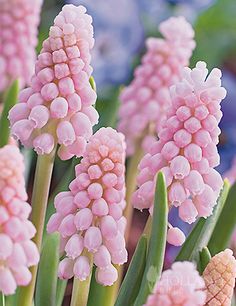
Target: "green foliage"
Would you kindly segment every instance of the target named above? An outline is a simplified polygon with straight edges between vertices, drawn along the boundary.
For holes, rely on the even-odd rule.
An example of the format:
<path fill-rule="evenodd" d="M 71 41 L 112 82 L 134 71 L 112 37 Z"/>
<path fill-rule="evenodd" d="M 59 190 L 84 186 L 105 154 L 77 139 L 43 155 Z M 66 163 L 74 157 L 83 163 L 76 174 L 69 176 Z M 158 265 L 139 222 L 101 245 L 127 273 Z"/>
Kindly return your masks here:
<path fill-rule="evenodd" d="M 59 255 L 59 234 L 53 234 L 51 235 L 47 235 L 44 241 L 38 271 L 35 299 L 35 306 L 40 306 L 45 305 L 56 306 L 56 300 L 57 278 L 58 271 Z"/>
<path fill-rule="evenodd" d="M 217 222 L 209 243 L 208 246 L 210 250 L 212 255 L 214 255 L 225 249 L 229 245 L 230 239 L 234 230 L 236 222 L 236 183 L 230 188 L 229 192 L 224 208 Z"/>
<path fill-rule="evenodd" d="M 133 305 L 134 302 L 138 294 L 140 287 L 143 275 L 145 268 L 146 261 L 147 243 L 147 238 L 144 234 L 139 240 L 135 252 L 133 256 L 127 272 L 123 281 L 116 301 L 115 306 L 126 306 Z"/>
<path fill-rule="evenodd" d="M 228 194 L 229 188 L 229 183 L 225 180 L 224 186 L 218 199 L 217 204 L 212 215 L 206 219 L 200 218 L 199 220 L 186 240 L 179 253 L 176 258 L 176 261 L 194 261 L 199 265 L 199 252 L 201 252 L 203 248 L 207 246 L 212 234 L 215 227 L 217 221 L 221 213 L 225 203 Z"/>
<path fill-rule="evenodd" d="M 15 80 L 6 92 L 3 101 L 4 108 L 0 119 L 0 136 L 1 134 L 0 141 L 0 147 L 2 147 L 8 144 L 9 137 L 10 133 L 10 123 L 8 119 L 8 114 L 10 109 L 16 104 L 18 96 L 19 87 L 18 80 Z"/>
<path fill-rule="evenodd" d="M 200 261 L 199 265 L 200 269 L 200 273 L 202 274 L 210 260 L 211 259 L 211 255 L 209 249 L 207 247 L 203 247 L 202 251 L 200 251 Z"/>
<path fill-rule="evenodd" d="M 147 256 L 146 265 L 141 284 L 140 288 L 139 293 L 135 301 L 135 306 L 140 306 L 144 304 L 148 296 L 152 291 L 156 282 L 158 281 L 161 275 L 164 261 L 166 242 L 168 215 L 167 188 L 166 188 L 164 176 L 162 172 L 158 172 L 155 195 L 153 216 L 151 233 Z"/>
<path fill-rule="evenodd" d="M 64 296 L 67 284 L 67 280 L 63 280 L 59 279 L 57 281 L 56 298 L 56 306 L 61 306 L 63 301 Z"/>
<path fill-rule="evenodd" d="M 202 60 L 207 62 L 209 68 L 212 68 L 216 66 L 220 66 L 230 53 L 236 52 L 236 20 L 235 16 L 236 8 L 236 0 L 218 0 L 215 5 L 214 5 L 200 15 L 197 20 L 195 26 L 196 38 L 197 46 L 192 59 L 193 66 L 198 60 Z"/>

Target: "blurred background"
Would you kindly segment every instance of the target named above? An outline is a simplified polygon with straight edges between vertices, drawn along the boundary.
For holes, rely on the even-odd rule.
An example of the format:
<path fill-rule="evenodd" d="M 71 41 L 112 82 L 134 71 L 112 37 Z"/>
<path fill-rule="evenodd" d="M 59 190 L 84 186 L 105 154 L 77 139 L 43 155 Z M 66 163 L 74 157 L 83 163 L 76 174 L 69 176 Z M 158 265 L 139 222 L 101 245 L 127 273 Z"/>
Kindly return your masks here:
<path fill-rule="evenodd" d="M 191 67 L 199 60 L 207 61 L 209 68 L 218 67 L 223 70 L 223 85 L 227 90 L 228 94 L 222 105 L 224 116 L 221 123 L 222 133 L 219 148 L 222 157 L 220 168 L 221 174 L 229 168 L 236 150 L 236 32 L 236 0 L 131 0 L 70 0 L 66 1 L 58 0 L 45 0 L 42 12 L 40 29 L 38 50 L 40 50 L 42 41 L 47 37 L 49 28 L 62 6 L 66 3 L 72 3 L 76 5 L 84 5 L 93 18 L 96 43 L 93 51 L 92 64 L 94 71 L 93 75 L 97 84 L 98 98 L 98 107 L 102 111 L 101 126 L 105 120 L 115 126 L 116 118 L 116 111 L 119 105 L 118 96 L 121 87 L 129 83 L 132 78 L 134 67 L 140 63 L 140 58 L 145 50 L 145 41 L 146 37 L 159 35 L 157 28 L 160 22 L 173 15 L 182 15 L 193 24 L 195 29 L 197 46 L 191 61 Z"/>

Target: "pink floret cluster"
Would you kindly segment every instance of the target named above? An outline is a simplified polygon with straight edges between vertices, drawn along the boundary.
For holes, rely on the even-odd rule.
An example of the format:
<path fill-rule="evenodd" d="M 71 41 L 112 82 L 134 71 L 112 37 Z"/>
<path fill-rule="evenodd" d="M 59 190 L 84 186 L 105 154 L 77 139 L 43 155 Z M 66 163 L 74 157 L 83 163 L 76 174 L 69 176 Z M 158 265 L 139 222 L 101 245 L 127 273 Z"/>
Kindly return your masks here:
<path fill-rule="evenodd" d="M 59 193 L 55 199 L 55 204 L 56 212 L 49 221 L 47 228 L 50 233 L 57 231 L 60 233 L 62 249 L 66 253 L 66 257 L 60 262 L 59 269 L 59 277 L 63 279 L 68 279 L 74 276 L 80 280 L 84 280 L 90 275 L 92 262 L 97 266 L 96 275 L 97 282 L 106 286 L 112 285 L 117 279 L 117 271 L 113 264 L 122 264 L 127 261 L 127 252 L 125 246 L 124 232 L 126 224 L 126 220 L 123 216 L 123 212 L 125 205 L 125 149 L 124 136 L 111 128 L 102 128 L 89 139 L 83 159 L 80 164 L 76 166 L 76 177 L 71 183 L 69 187 L 71 191 Z M 90 258 L 92 253 L 93 259 Z"/>
<path fill-rule="evenodd" d="M 169 87 L 179 80 L 182 68 L 188 65 L 193 50 L 195 46 L 194 38 L 194 32 L 191 25 L 182 17 L 172 17 L 161 23 L 159 29 L 164 38 L 148 38 L 146 43 L 147 49 L 147 53 L 142 57 L 141 65 L 137 67 L 134 73 L 134 78 L 130 85 L 123 90 L 120 96 L 121 102 L 121 106 L 119 115 L 120 119 L 118 129 L 125 135 L 127 143 L 127 155 L 132 155 L 135 150 L 136 141 L 143 138 L 142 146 L 146 152 L 152 143 L 155 135 L 159 133 L 161 123 L 166 117 L 167 110 L 171 102 Z"/>
<path fill-rule="evenodd" d="M 54 21 L 54 26 L 50 27 L 49 38 L 44 41 L 43 46 L 35 65 L 35 74 L 32 78 L 30 87 L 21 91 L 19 97 L 20 103 L 13 107 L 9 114 L 12 130 L 12 134 L 15 138 L 20 140 L 25 147 L 33 147 L 38 154 L 49 154 L 57 143 L 60 145 L 58 152 L 59 157 L 64 160 L 69 159 L 75 155 L 80 157 L 85 149 L 86 143 L 92 134 L 92 126 L 98 122 L 98 114 L 93 105 L 96 100 L 96 92 L 91 86 L 89 81 L 92 71 L 90 64 L 91 58 L 90 51 L 94 44 L 92 18 L 86 13 L 86 9 L 82 6 L 65 5 Z"/>
<path fill-rule="evenodd" d="M 12 80 L 19 78 L 21 87 L 23 87 L 30 82 L 30 79 L 33 74 L 33 69 L 36 55 L 35 52 L 35 48 L 37 44 L 37 37 L 39 20 L 42 0 L 36 0 L 32 1 L 26 0 L 8 0 L 4 1 L 0 1 L 0 92 L 6 90 Z"/>
<path fill-rule="evenodd" d="M 171 94 L 172 104 L 168 111 L 167 119 L 162 126 L 159 134 L 159 138 L 148 153 L 144 156 L 139 165 L 140 172 L 137 180 L 139 188 L 134 194 L 133 199 L 133 206 L 141 210 L 147 208 L 152 210 L 155 185 L 155 177 L 158 171 L 162 171 L 165 176 L 168 189 L 168 196 L 169 208 L 174 206 L 179 208 L 179 215 L 182 220 L 186 222 L 191 223 L 195 221 L 197 217 L 207 217 L 212 214 L 213 207 L 215 206 L 223 183 L 221 176 L 214 168 L 219 164 L 219 155 L 217 149 L 220 131 L 218 124 L 222 116 L 220 104 L 221 100 L 225 97 L 226 91 L 221 85 L 221 70 L 214 68 L 208 76 L 208 70 L 204 62 L 198 62 L 194 69 L 184 68 L 182 80 L 176 83 L 171 89 Z"/>
<path fill-rule="evenodd" d="M 37 264 L 39 260 L 39 255 L 36 246 L 30 239 L 35 235 L 35 228 L 28 218 L 31 211 L 31 207 L 27 202 L 27 195 L 25 189 L 23 173 L 24 169 L 23 157 L 17 147 L 13 145 L 7 145 L 0 149 L 0 235 L 0 291 L 6 295 L 13 294 L 18 286 L 24 286 L 28 285 L 31 279 L 31 272 L 29 271 L 29 267 Z"/>
<path fill-rule="evenodd" d="M 205 305 L 206 299 L 205 284 L 203 278 L 200 276 L 193 263 L 189 262 L 177 262 L 173 264 L 171 269 L 164 271 L 160 280 L 157 284 L 152 295 L 149 296 L 147 301 L 144 306 L 201 306 Z"/>

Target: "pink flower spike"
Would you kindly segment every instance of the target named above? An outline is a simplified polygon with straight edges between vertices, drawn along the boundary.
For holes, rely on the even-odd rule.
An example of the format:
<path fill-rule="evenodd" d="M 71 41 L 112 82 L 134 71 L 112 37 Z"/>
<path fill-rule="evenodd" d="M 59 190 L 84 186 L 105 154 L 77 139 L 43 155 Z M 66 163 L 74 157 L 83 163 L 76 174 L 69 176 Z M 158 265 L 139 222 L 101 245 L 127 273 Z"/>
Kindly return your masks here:
<path fill-rule="evenodd" d="M 167 138 L 172 136 L 168 130 L 162 131 L 162 123 L 166 120 L 168 109 L 171 104 L 171 99 L 169 87 L 180 80 L 182 68 L 188 65 L 192 52 L 195 47 L 194 36 L 194 32 L 191 25 L 182 17 L 171 17 L 160 24 L 159 29 L 164 38 L 157 38 L 151 37 L 146 40 L 147 51 L 141 59 L 141 64 L 136 69 L 134 73 L 134 78 L 130 85 L 123 90 L 120 95 L 121 105 L 119 116 L 118 128 L 126 137 L 128 148 L 128 156 L 134 153 L 136 143 L 141 139 L 143 149 L 147 152 L 153 141 L 151 136 L 155 136 L 160 133 Z M 174 133 L 177 123 L 179 130 L 179 125 L 183 125 L 180 121 L 187 119 L 191 116 L 191 111 L 187 108 L 178 112 L 177 117 L 169 121 L 172 127 Z"/>
<path fill-rule="evenodd" d="M 1 170 L 0 177 L 0 225 L 0 290 L 4 295 L 14 294 L 17 286 L 27 286 L 31 279 L 31 274 L 28 268 L 38 263 L 39 259 L 39 254 L 36 245 L 30 240 L 35 234 L 35 227 L 28 219 L 31 209 L 30 205 L 26 202 L 27 196 L 25 189 L 24 176 L 24 166 L 23 157 L 18 148 L 14 145 L 6 145 L 0 149 L 0 166 Z"/>
<path fill-rule="evenodd" d="M 42 0 L 29 1 L 25 0 L 19 1 L 10 0 L 8 1 L 1 1 L 0 14 L 1 15 L 0 22 L 1 49 L 0 52 L 0 92 L 5 91 L 14 79 L 19 79 L 21 88 L 30 83 L 30 79 L 34 71 L 34 64 L 36 55 L 35 52 L 35 48 L 37 44 L 37 30 L 40 19 L 40 15 Z"/>
<path fill-rule="evenodd" d="M 21 106 L 16 105 L 9 111 L 9 117 L 12 129 L 12 134 L 16 139 L 21 141 L 23 145 L 34 148 L 38 154 L 50 154 L 59 143 L 58 156 L 63 160 L 71 159 L 74 156 L 81 157 L 85 150 L 86 144 L 92 134 L 92 129 L 98 120 L 98 114 L 94 106 L 96 99 L 96 93 L 92 88 L 89 81 L 92 71 L 90 64 L 91 58 L 90 53 L 94 43 L 93 34 L 92 19 L 81 6 L 65 5 L 54 21 L 54 25 L 50 29 L 48 38 L 43 42 L 43 46 L 35 64 L 35 73 L 31 80 L 30 87 L 22 91 L 19 96 Z M 44 136 L 51 134 L 50 138 Z"/>
<path fill-rule="evenodd" d="M 222 99 L 225 95 L 225 90 L 221 85 L 221 75 L 218 70 L 213 69 L 207 78 L 208 71 L 204 62 L 198 62 L 194 69 L 187 68 L 183 68 L 182 79 L 170 88 L 172 102 L 165 121 L 162 126 L 159 136 L 148 153 L 144 156 L 139 165 L 139 174 L 137 180 L 139 188 L 135 192 L 133 196 L 133 206 L 141 210 L 146 208 L 152 210 L 155 184 L 154 183 L 156 175 L 160 170 L 164 173 L 166 180 L 169 204 L 170 209 L 174 206 L 179 208 L 179 215 L 182 220 L 186 222 L 191 223 L 195 221 L 197 217 L 209 217 L 212 213 L 221 189 L 223 185 L 223 181 L 220 175 L 213 167 L 217 165 L 219 161 L 219 155 L 217 151 L 218 138 L 211 132 L 219 129 L 218 125 L 220 118 L 214 114 L 209 115 L 212 111 L 213 106 L 217 104 L 219 108 Z M 211 120 L 211 124 L 207 125 L 202 123 L 210 116 Z M 214 77 L 214 82 L 208 81 Z M 166 135 L 171 135 L 171 137 L 166 138 Z M 205 99 L 205 93 L 209 93 Z M 204 99 L 201 97 L 204 92 Z"/>
<path fill-rule="evenodd" d="M 161 278 L 157 283 L 152 294 L 148 298 L 144 306 L 180 306 L 178 305 L 204 306 L 206 301 L 205 283 L 202 277 L 200 276 L 193 263 L 185 261 L 186 262 L 176 262 L 172 265 L 171 269 L 163 272 Z"/>
<path fill-rule="evenodd" d="M 49 232 L 59 231 L 60 237 L 67 240 L 66 244 L 63 244 L 63 249 L 66 254 L 66 258 L 72 260 L 74 265 L 72 274 L 65 272 L 67 271 L 64 267 L 64 262 L 60 265 L 59 272 L 59 277 L 64 278 L 70 278 L 73 276 L 81 280 L 85 280 L 90 274 L 90 258 L 93 258 L 93 262 L 97 267 L 97 281 L 104 286 L 111 285 L 117 280 L 117 271 L 113 264 L 124 264 L 127 260 L 127 252 L 125 248 L 125 241 L 124 236 L 126 220 L 123 216 L 123 211 L 125 207 L 125 149 L 124 136 L 111 128 L 100 128 L 90 139 L 88 143 L 83 157 L 79 165 L 75 167 L 76 173 L 76 177 L 69 185 L 70 191 L 61 193 L 56 196 L 54 204 L 57 212 L 51 216 L 47 227 Z M 93 254 L 90 257 L 88 253 Z"/>

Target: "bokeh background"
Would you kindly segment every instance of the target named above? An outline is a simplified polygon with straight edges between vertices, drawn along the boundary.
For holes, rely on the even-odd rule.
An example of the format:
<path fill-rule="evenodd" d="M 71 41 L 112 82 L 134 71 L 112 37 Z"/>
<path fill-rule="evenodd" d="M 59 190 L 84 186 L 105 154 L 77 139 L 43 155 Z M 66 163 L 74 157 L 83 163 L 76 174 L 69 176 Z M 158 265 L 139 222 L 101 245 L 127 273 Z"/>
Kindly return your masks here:
<path fill-rule="evenodd" d="M 229 168 L 236 153 L 236 0 L 118 0 L 70 0 L 66 1 L 56 0 L 44 0 L 39 35 L 39 41 L 38 50 L 40 50 L 42 42 L 47 36 L 49 28 L 62 6 L 66 3 L 81 4 L 87 7 L 88 12 L 92 15 L 95 34 L 95 45 L 92 57 L 92 65 L 94 69 L 94 77 L 97 85 L 98 99 L 97 106 L 100 113 L 100 125 L 109 125 L 115 127 L 117 111 L 119 107 L 119 93 L 122 87 L 129 83 L 132 78 L 134 68 L 139 64 L 141 56 L 145 51 L 145 38 L 152 36 L 158 36 L 158 24 L 172 15 L 182 15 L 193 24 L 195 30 L 197 46 L 194 52 L 191 62 L 192 67 L 199 59 L 207 62 L 209 68 L 217 67 L 223 70 L 223 84 L 229 94 L 222 104 L 223 116 L 220 127 L 222 131 L 218 148 L 221 156 L 221 163 L 218 169 L 222 174 Z M 137 237 L 141 231 L 144 223 L 143 215 L 136 211 L 131 237 Z M 175 211 L 172 211 L 172 223 L 182 227 L 183 231 L 188 232 L 190 227 L 176 219 Z M 166 259 L 166 267 L 170 264 L 177 250 L 169 246 Z M 131 254 L 136 243 L 136 239 L 129 241 L 129 249 Z"/>
<path fill-rule="evenodd" d="M 108 119 L 112 126 L 116 123 L 116 112 L 119 103 L 118 98 L 119 92 L 122 87 L 130 82 L 135 66 L 139 64 L 140 58 L 145 50 L 145 41 L 146 37 L 159 35 L 157 28 L 160 22 L 173 15 L 182 15 L 193 24 L 196 34 L 197 46 L 191 61 L 191 67 L 199 60 L 207 61 L 209 68 L 218 67 L 223 70 L 223 85 L 227 90 L 228 94 L 222 105 L 224 116 L 221 123 L 222 133 L 219 148 L 222 157 L 220 168 L 222 173 L 229 168 L 236 150 L 236 0 L 230 0 L 115 0 L 44 0 L 40 26 L 38 51 L 40 50 L 42 41 L 47 37 L 49 28 L 62 6 L 66 3 L 81 4 L 87 7 L 88 13 L 92 14 L 96 41 L 93 53 L 92 63 L 94 70 L 94 77 L 97 85 L 98 97 L 98 104 L 102 114 L 101 125 L 104 118 Z"/>

